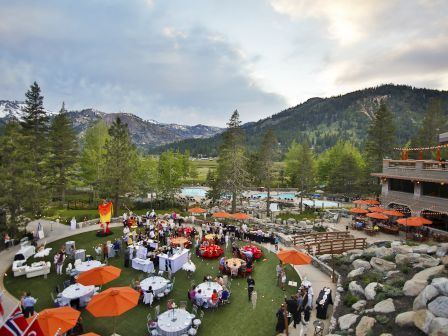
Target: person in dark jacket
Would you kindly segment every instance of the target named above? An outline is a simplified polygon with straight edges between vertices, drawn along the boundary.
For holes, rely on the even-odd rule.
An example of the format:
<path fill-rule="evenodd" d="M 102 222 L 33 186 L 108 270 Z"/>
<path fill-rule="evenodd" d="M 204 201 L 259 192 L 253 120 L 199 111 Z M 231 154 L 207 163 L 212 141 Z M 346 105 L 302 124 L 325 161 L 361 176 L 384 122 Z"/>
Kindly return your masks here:
<path fill-rule="evenodd" d="M 283 333 L 286 328 L 285 321 L 285 315 L 286 313 L 285 306 L 286 305 L 282 304 L 276 314 L 277 319 L 276 330 L 277 333 Z"/>
<path fill-rule="evenodd" d="M 289 300 L 286 300 L 286 298 L 285 298 L 285 302 L 287 306 L 287 311 L 292 315 L 294 324 L 293 325 L 295 329 L 296 327 L 296 325 L 300 323 L 300 317 L 298 309 L 299 309 L 297 298 L 296 296 L 291 296 Z"/>
<path fill-rule="evenodd" d="M 129 266 L 130 256 L 130 252 L 129 248 L 126 248 L 125 252 L 124 250 L 124 267 L 128 268 Z"/>

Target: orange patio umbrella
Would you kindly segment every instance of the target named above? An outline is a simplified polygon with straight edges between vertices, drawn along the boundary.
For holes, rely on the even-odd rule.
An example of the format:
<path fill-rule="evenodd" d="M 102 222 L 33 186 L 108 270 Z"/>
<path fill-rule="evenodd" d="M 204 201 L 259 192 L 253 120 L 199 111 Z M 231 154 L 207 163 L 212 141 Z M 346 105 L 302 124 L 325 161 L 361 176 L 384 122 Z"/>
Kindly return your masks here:
<path fill-rule="evenodd" d="M 406 226 L 419 227 L 423 225 L 427 225 L 432 224 L 432 221 L 422 217 L 417 217 L 419 216 L 415 217 L 401 218 L 397 220 L 397 223 L 401 224 Z"/>
<path fill-rule="evenodd" d="M 277 253 L 277 257 L 283 262 L 288 264 L 297 265 L 310 264 L 312 260 L 312 258 L 308 255 L 304 253 L 300 252 L 296 250 L 283 250 Z"/>
<path fill-rule="evenodd" d="M 363 205 L 370 204 L 368 203 L 364 200 L 356 200 L 352 202 L 355 204 L 359 205 Z"/>
<path fill-rule="evenodd" d="M 78 277 L 76 281 L 81 284 L 86 286 L 89 285 L 102 285 L 107 283 L 118 278 L 121 273 L 121 269 L 114 266 L 104 266 L 100 267 L 97 267 L 82 273 Z"/>
<path fill-rule="evenodd" d="M 40 328 L 45 336 L 53 336 L 57 334 L 62 334 L 73 328 L 76 324 L 80 316 L 80 312 L 70 307 L 60 307 L 58 308 L 53 308 L 42 310 L 37 316 L 37 322 Z"/>
<path fill-rule="evenodd" d="M 236 214 L 231 214 L 231 218 L 238 220 L 245 220 L 251 218 L 251 216 L 247 214 L 243 213 L 234 213 Z"/>
<path fill-rule="evenodd" d="M 212 215 L 215 218 L 231 218 L 231 214 L 224 212 L 217 212 Z"/>
<path fill-rule="evenodd" d="M 195 208 L 191 208 L 187 210 L 191 213 L 196 213 L 198 214 L 207 212 L 206 211 L 206 210 L 202 208 L 198 207 L 193 207 Z"/>
<path fill-rule="evenodd" d="M 368 213 L 368 210 L 360 208 L 352 208 L 350 211 L 350 212 L 358 214 L 364 214 Z"/>
<path fill-rule="evenodd" d="M 86 333 L 79 336 L 101 336 L 97 334 L 92 332 L 90 332 Z"/>
<path fill-rule="evenodd" d="M 369 207 L 368 210 L 372 212 L 382 212 L 386 211 L 386 209 L 381 207 Z"/>
<path fill-rule="evenodd" d="M 113 330 L 115 335 L 116 326 L 114 318 L 137 306 L 140 293 L 129 287 L 113 287 L 93 296 L 86 308 L 94 317 L 114 317 Z"/>
<path fill-rule="evenodd" d="M 375 205 L 379 205 L 380 203 L 379 201 L 371 199 L 369 199 L 365 200 L 366 203 L 364 204 Z"/>
<path fill-rule="evenodd" d="M 404 215 L 404 214 L 398 211 L 394 210 L 386 210 L 382 212 L 384 213 L 382 214 L 385 214 L 389 216 L 398 217 L 403 217 Z"/>
<path fill-rule="evenodd" d="M 372 213 L 368 213 L 367 216 L 371 218 L 384 220 L 389 218 L 388 216 L 381 213 L 374 212 Z"/>

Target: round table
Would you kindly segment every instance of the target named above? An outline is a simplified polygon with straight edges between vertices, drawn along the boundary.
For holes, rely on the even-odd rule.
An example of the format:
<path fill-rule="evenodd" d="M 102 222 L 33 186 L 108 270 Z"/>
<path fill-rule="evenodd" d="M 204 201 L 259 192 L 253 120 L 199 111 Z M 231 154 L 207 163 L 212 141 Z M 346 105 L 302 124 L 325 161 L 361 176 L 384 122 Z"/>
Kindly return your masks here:
<path fill-rule="evenodd" d="M 88 261 L 82 262 L 82 263 L 75 266 L 76 271 L 77 271 L 80 273 L 90 270 L 94 268 L 102 266 L 101 262 L 96 260 L 90 260 L 92 261 Z"/>
<path fill-rule="evenodd" d="M 246 263 L 245 262 L 243 259 L 237 258 L 231 258 L 226 260 L 226 266 L 228 267 L 230 266 L 228 265 L 233 266 L 233 264 L 236 264 L 236 267 L 240 268 L 242 263 Z"/>
<path fill-rule="evenodd" d="M 190 243 L 188 239 L 184 237 L 175 237 L 177 238 L 173 238 L 170 240 L 171 244 L 177 245 L 179 246 L 183 245 L 183 246 L 187 247 Z"/>
<path fill-rule="evenodd" d="M 191 327 L 194 316 L 185 310 L 183 309 L 171 309 L 159 315 L 157 321 L 157 329 L 160 335 L 169 336 L 178 336 L 187 333 Z"/>
<path fill-rule="evenodd" d="M 261 258 L 262 254 L 262 253 L 261 249 L 255 246 L 249 245 L 245 246 L 244 245 L 241 249 L 245 251 L 250 251 L 255 259 L 257 259 Z"/>
<path fill-rule="evenodd" d="M 193 231 L 193 228 L 189 227 L 185 227 L 183 230 L 184 234 L 188 236 L 190 236 Z"/>
<path fill-rule="evenodd" d="M 218 236 L 215 234 L 207 234 L 206 236 L 205 234 L 205 239 L 208 240 L 213 240 Z"/>
<path fill-rule="evenodd" d="M 204 282 L 200 284 L 196 287 L 196 292 L 200 289 L 202 294 L 205 299 L 210 300 L 213 292 L 213 290 L 217 289 L 216 290 L 218 293 L 223 290 L 223 287 L 216 282 L 211 282 Z"/>
<path fill-rule="evenodd" d="M 159 276 L 154 276 L 146 278 L 140 282 L 140 288 L 145 291 L 148 290 L 149 286 L 151 286 L 154 293 L 154 295 L 156 295 L 165 291 L 169 282 L 169 280 Z"/>
<path fill-rule="evenodd" d="M 202 257 L 207 258 L 216 258 L 220 256 L 224 253 L 224 251 L 220 246 L 213 244 L 212 244 L 208 246 L 202 246 L 200 247 L 201 255 Z"/>
<path fill-rule="evenodd" d="M 73 284 L 66 288 L 65 288 L 61 294 L 62 297 L 69 300 L 73 300 L 91 294 L 93 295 L 94 287 L 95 286 L 86 286 L 79 284 Z"/>

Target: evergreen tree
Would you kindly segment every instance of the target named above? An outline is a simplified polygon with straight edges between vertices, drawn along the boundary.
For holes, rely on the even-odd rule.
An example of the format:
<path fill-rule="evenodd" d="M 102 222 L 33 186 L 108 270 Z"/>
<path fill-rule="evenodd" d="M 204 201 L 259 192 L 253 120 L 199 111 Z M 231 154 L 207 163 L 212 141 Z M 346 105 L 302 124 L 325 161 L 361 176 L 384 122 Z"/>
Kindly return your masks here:
<path fill-rule="evenodd" d="M 338 161 L 334 163 L 334 167 L 332 170 L 328 181 L 327 190 L 332 193 L 348 195 L 349 196 L 354 196 L 359 194 L 360 190 L 359 188 L 362 169 L 358 164 L 355 157 L 349 153 L 342 153 Z"/>
<path fill-rule="evenodd" d="M 168 199 L 172 202 L 174 202 L 174 196 L 179 190 L 182 183 L 182 177 L 184 173 L 184 159 L 182 154 L 169 150 L 162 153 L 159 158 L 158 167 L 158 190 L 160 194 L 163 198 Z"/>
<path fill-rule="evenodd" d="M 151 156 L 147 156 L 139 153 L 137 160 L 136 175 L 136 184 L 141 194 L 151 193 L 151 202 L 152 200 L 152 193 L 156 190 L 157 186 L 158 174 L 158 163 L 157 159 Z"/>
<path fill-rule="evenodd" d="M 27 158 L 30 173 L 29 177 L 31 186 L 30 192 L 26 195 L 28 202 L 31 206 L 33 213 L 40 213 L 43 207 L 49 200 L 49 178 L 48 169 L 49 165 L 48 158 L 48 136 L 49 126 L 48 124 L 49 118 L 44 108 L 43 103 L 44 98 L 41 94 L 41 89 L 35 81 L 26 94 L 25 106 L 22 110 L 23 114 L 21 123 L 22 127 L 22 132 L 26 140 L 24 143 L 24 154 Z"/>
<path fill-rule="evenodd" d="M 270 192 L 272 184 L 274 169 L 274 161 L 277 155 L 277 149 L 278 145 L 277 140 L 275 134 L 272 129 L 268 129 L 265 133 L 262 140 L 259 150 L 257 154 L 258 159 L 257 164 L 257 175 L 262 185 L 266 187 L 267 193 L 267 211 L 266 213 L 269 218 L 270 212 Z"/>
<path fill-rule="evenodd" d="M 3 204 L 9 212 L 11 224 L 15 225 L 17 216 L 25 210 L 33 210 L 33 202 L 28 195 L 36 185 L 30 177 L 34 176 L 28 161 L 26 149 L 26 140 L 22 132 L 21 126 L 16 122 L 10 122 L 4 127 L 0 141 L 0 204 Z"/>
<path fill-rule="evenodd" d="M 232 212 L 236 211 L 237 198 L 241 192 L 245 189 L 248 180 L 247 163 L 244 142 L 244 133 L 241 127 L 241 122 L 239 118 L 239 113 L 235 109 L 228 123 L 228 128 L 223 134 L 223 142 L 221 146 L 218 161 L 218 166 L 217 170 L 218 174 L 218 182 L 222 190 L 231 193 L 232 197 Z"/>
<path fill-rule="evenodd" d="M 220 186 L 217 179 L 216 172 L 213 171 L 209 168 L 206 179 L 206 183 L 210 188 L 207 192 L 206 197 L 211 200 L 211 205 L 216 205 L 219 201 L 222 195 L 222 190 L 221 192 Z"/>
<path fill-rule="evenodd" d="M 392 157 L 394 151 L 393 148 L 396 143 L 396 132 L 394 120 L 392 113 L 388 110 L 386 106 L 382 103 L 380 107 L 374 116 L 369 126 L 365 149 L 365 159 L 367 167 L 366 171 L 368 175 L 366 179 L 368 181 L 368 187 L 373 191 L 379 192 L 378 183 L 376 177 L 375 179 L 370 177 L 370 173 L 375 172 L 382 172 L 382 160 L 387 157 Z"/>
<path fill-rule="evenodd" d="M 84 138 L 80 162 L 81 174 L 82 179 L 87 186 L 91 187 L 94 193 L 94 198 L 97 198 L 97 193 L 105 164 L 106 153 L 105 144 L 110 138 L 107 125 L 103 120 L 100 120 L 87 129 Z"/>
<path fill-rule="evenodd" d="M 101 187 L 103 194 L 112 196 L 114 203 L 114 216 L 118 216 L 120 205 L 120 197 L 126 193 L 132 191 L 134 187 L 136 173 L 135 164 L 137 160 L 137 154 L 135 146 L 131 143 L 127 124 L 123 124 L 120 118 L 116 118 L 109 129 L 109 134 L 110 138 L 106 141 L 105 148 L 105 163 L 101 180 Z"/>
<path fill-rule="evenodd" d="M 73 165 L 77 162 L 78 148 L 78 144 L 75 131 L 67 115 L 67 111 L 65 108 L 65 104 L 63 102 L 59 115 L 55 116 L 51 124 L 49 137 L 50 141 L 51 155 L 52 182 L 59 195 L 60 200 L 62 204 L 65 202 L 65 192 L 70 178 L 74 176 Z"/>
<path fill-rule="evenodd" d="M 316 165 L 314 152 L 310 148 L 307 143 L 301 144 L 297 144 L 294 140 L 288 150 L 285 156 L 285 163 L 286 173 L 292 186 L 296 187 L 300 190 L 301 200 L 301 210 L 303 210 L 303 195 L 314 189 L 315 183 L 315 167 Z"/>

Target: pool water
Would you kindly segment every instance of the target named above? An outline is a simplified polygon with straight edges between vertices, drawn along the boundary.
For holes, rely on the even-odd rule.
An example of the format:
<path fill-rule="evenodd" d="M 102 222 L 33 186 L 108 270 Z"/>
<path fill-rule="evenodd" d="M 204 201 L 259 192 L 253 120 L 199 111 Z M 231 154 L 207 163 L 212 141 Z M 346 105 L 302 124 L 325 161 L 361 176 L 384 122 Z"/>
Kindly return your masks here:
<path fill-rule="evenodd" d="M 281 193 L 279 194 L 275 193 L 271 193 L 271 198 L 288 199 L 292 199 L 296 198 L 295 193 Z M 264 199 L 262 198 L 267 198 L 267 193 L 265 192 L 261 193 L 253 194 L 252 197 L 255 198 L 259 198 Z"/>
<path fill-rule="evenodd" d="M 320 208 L 325 207 L 323 208 L 332 207 L 338 207 L 338 203 L 330 201 L 314 200 L 304 200 L 303 203 L 309 206 L 315 206 L 316 208 Z"/>
<path fill-rule="evenodd" d="M 206 195 L 207 190 L 203 188 L 194 188 L 190 187 L 188 188 L 182 188 L 181 190 L 181 194 L 186 196 L 195 197 L 205 197 Z"/>

